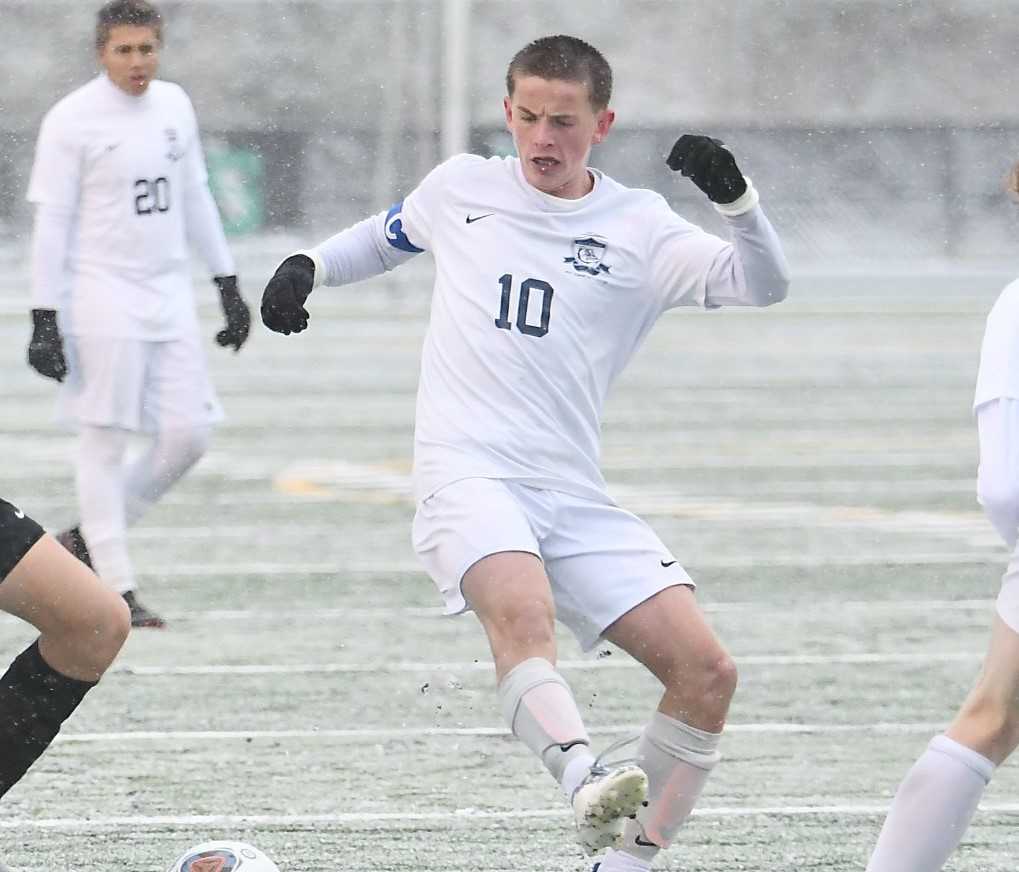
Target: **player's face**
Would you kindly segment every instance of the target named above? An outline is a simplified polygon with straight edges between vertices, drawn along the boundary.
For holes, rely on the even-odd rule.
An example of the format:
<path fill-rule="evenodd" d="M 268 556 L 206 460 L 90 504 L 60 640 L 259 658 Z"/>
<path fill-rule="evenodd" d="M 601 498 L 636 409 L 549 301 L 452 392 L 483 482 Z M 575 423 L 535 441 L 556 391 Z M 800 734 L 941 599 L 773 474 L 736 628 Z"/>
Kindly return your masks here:
<path fill-rule="evenodd" d="M 116 86 L 129 95 L 140 96 L 146 91 L 157 70 L 160 44 L 155 29 L 147 26 L 118 25 L 111 28 L 108 40 L 99 53 L 99 59 L 110 79 Z"/>
<path fill-rule="evenodd" d="M 614 113 L 610 109 L 595 110 L 590 103 L 588 84 L 580 82 L 525 76 L 515 79 L 513 96 L 504 98 L 506 122 L 513 137 L 525 177 L 530 184 L 544 193 L 571 199 L 582 197 L 590 191 L 593 183 L 586 168 L 591 147 L 604 139 L 614 120 Z"/>

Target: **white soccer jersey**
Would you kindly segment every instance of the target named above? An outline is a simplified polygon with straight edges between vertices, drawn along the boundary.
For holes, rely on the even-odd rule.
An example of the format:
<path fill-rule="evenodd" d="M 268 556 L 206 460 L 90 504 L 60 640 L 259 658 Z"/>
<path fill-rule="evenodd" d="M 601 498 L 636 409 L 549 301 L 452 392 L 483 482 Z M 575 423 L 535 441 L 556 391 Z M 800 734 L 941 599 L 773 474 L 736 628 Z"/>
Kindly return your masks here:
<path fill-rule="evenodd" d="M 235 272 L 208 187 L 194 110 L 186 93 L 176 84 L 155 80 L 138 98 L 122 92 L 103 74 L 59 101 L 45 117 L 39 135 L 28 195 L 43 215 L 67 228 L 57 236 L 70 235 L 62 252 L 63 237 L 52 243 L 57 256 L 47 260 L 43 251 L 35 254 L 33 306 L 59 308 L 62 329 L 69 334 L 165 340 L 193 333 L 197 325 L 189 268 L 188 231 L 196 233 L 214 275 Z"/>
<path fill-rule="evenodd" d="M 1005 287 L 987 317 L 974 398 L 974 408 L 992 400 L 1005 397 L 1019 399 L 1019 279 Z"/>
<path fill-rule="evenodd" d="M 607 391 L 663 311 L 673 306 L 766 305 L 786 296 L 786 267 L 776 235 L 758 206 L 730 219 L 735 246 L 683 220 L 654 192 L 627 188 L 595 170 L 593 191 L 573 201 L 542 194 L 525 180 L 518 159 L 459 155 L 436 168 L 384 221 L 385 244 L 404 251 L 428 250 L 434 254 L 437 274 L 421 366 L 415 433 L 415 491 L 420 500 L 455 480 L 474 477 L 497 478 L 607 501 L 599 460 L 600 422 Z M 310 252 L 328 285 L 369 274 L 360 253 L 372 222 L 362 222 Z M 396 264 L 374 254 L 375 273 Z"/>

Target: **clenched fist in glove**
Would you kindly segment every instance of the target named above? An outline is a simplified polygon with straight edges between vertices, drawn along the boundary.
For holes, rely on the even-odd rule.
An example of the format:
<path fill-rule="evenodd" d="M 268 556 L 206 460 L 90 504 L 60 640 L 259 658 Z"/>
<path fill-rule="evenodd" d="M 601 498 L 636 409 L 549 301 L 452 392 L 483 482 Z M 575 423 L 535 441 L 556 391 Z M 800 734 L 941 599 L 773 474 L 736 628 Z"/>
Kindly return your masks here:
<path fill-rule="evenodd" d="M 52 309 L 33 309 L 31 313 L 33 321 L 33 332 L 28 349 L 27 356 L 29 364 L 43 376 L 62 382 L 67 373 L 67 367 L 63 347 L 63 341 L 58 328 L 56 318 L 56 311 Z"/>
<path fill-rule="evenodd" d="M 261 314 L 263 322 L 270 330 L 287 335 L 303 331 L 308 325 L 309 315 L 304 305 L 314 286 L 315 265 L 311 258 L 301 253 L 289 257 L 282 262 L 264 289 L 261 306 Z"/>
<path fill-rule="evenodd" d="M 236 275 L 214 277 L 213 280 L 219 289 L 223 311 L 226 319 L 226 327 L 217 333 L 216 340 L 219 345 L 225 347 L 232 346 L 237 353 L 248 338 L 250 327 L 250 309 L 239 293 Z"/>
<path fill-rule="evenodd" d="M 739 199 L 747 191 L 747 182 L 737 166 L 732 154 L 720 140 L 701 135 L 683 134 L 674 145 L 666 161 L 670 168 L 689 178 L 716 204 L 729 204 Z"/>

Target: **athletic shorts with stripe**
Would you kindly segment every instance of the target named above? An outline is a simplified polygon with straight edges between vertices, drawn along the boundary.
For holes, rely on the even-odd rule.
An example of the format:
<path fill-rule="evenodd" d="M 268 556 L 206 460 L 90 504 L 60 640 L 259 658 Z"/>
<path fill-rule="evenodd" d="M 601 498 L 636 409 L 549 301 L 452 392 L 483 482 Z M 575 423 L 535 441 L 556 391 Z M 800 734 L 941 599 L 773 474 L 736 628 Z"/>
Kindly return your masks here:
<path fill-rule="evenodd" d="M 551 585 L 558 619 L 573 632 L 585 651 L 595 647 L 606 628 L 631 609 L 670 585 L 696 586 L 671 551 L 643 520 L 606 499 L 599 501 L 497 479 L 471 478 L 452 482 L 418 504 L 412 535 L 415 551 L 444 598 L 447 614 L 458 614 L 468 609 L 460 587 L 464 574 L 478 560 L 495 553 L 513 551 L 532 553 L 541 560 Z"/>
<path fill-rule="evenodd" d="M 43 528 L 16 506 L 0 498 L 0 581 L 1 583 L 45 532 Z"/>

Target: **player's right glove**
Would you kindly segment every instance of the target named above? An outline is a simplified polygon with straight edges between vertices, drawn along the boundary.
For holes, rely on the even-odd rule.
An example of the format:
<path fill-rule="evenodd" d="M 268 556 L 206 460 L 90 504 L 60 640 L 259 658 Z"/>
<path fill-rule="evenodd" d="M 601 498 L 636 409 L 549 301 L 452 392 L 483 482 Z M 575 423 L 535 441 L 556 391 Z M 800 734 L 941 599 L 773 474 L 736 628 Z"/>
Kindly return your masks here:
<path fill-rule="evenodd" d="M 216 334 L 216 342 L 223 347 L 233 346 L 236 354 L 247 340 L 250 328 L 250 309 L 240 294 L 236 275 L 214 276 L 213 281 L 220 292 L 222 308 L 227 322 L 226 327 Z"/>
<path fill-rule="evenodd" d="M 732 154 L 720 140 L 702 135 L 683 134 L 675 143 L 666 161 L 670 168 L 689 178 L 716 204 L 729 204 L 739 199 L 747 191 L 747 182 L 737 166 Z"/>
<path fill-rule="evenodd" d="M 263 322 L 270 330 L 287 335 L 303 331 L 308 326 L 309 314 L 303 306 L 314 287 L 314 262 L 307 255 L 297 254 L 289 257 L 282 262 L 268 283 L 263 293 L 261 305 L 261 314 Z"/>
<path fill-rule="evenodd" d="M 33 333 L 28 348 L 27 356 L 29 364 L 43 376 L 62 382 L 67 373 L 67 368 L 62 339 L 56 322 L 56 311 L 51 309 L 33 309 L 31 313 L 33 321 Z"/>

